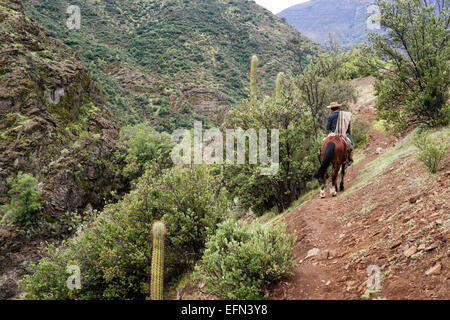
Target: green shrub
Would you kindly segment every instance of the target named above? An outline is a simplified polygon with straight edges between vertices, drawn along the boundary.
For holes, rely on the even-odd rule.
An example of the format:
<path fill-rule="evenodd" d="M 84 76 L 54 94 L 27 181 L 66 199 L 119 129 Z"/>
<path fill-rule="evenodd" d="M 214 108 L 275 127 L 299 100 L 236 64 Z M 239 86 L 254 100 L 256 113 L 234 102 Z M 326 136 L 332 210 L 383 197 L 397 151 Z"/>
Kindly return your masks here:
<path fill-rule="evenodd" d="M 387 66 L 387 63 L 378 57 L 372 52 L 371 48 L 363 45 L 363 46 L 354 49 L 349 52 L 345 53 L 346 60 L 340 67 L 346 78 L 353 79 L 364 77 L 371 75 L 376 75 L 378 71 L 382 68 Z"/>
<path fill-rule="evenodd" d="M 387 59 L 392 66 L 388 71 L 384 69 L 376 75 L 377 79 L 375 85 L 379 115 L 382 119 L 387 120 L 392 127 L 404 130 L 412 123 L 417 123 L 431 127 L 447 126 L 450 120 L 450 109 L 447 102 L 450 98 L 449 58 L 448 17 L 449 19 L 448 1 L 437 1 L 378 0 L 377 5 L 380 10 L 380 23 L 384 30 L 383 34 L 377 32 L 369 33 L 369 42 L 379 58 Z"/>
<path fill-rule="evenodd" d="M 124 174 L 132 181 L 134 181 L 142 175 L 148 165 L 157 164 L 159 169 L 164 169 L 172 166 L 172 162 L 170 159 L 170 155 L 172 148 L 171 135 L 164 133 L 159 133 L 147 124 L 144 123 L 133 126 L 127 126 L 122 128 L 120 134 L 121 141 L 127 150 L 126 160 L 127 164 L 124 170 Z"/>
<path fill-rule="evenodd" d="M 208 241 L 204 255 L 196 271 L 196 278 L 205 282 L 207 289 L 222 299 L 261 299 L 265 297 L 264 291 L 267 286 L 291 274 L 291 270 L 294 266 L 290 250 L 295 242 L 295 237 L 285 235 L 285 229 L 283 225 L 266 228 L 258 224 L 248 225 L 226 221 L 219 226 L 216 234 Z"/>
<path fill-rule="evenodd" d="M 265 97 L 264 101 L 256 100 L 252 102 L 245 100 L 240 104 L 232 107 L 224 123 L 226 128 L 240 128 L 244 130 L 277 129 L 279 133 L 279 163 L 276 172 L 272 175 L 261 175 L 261 169 L 267 167 L 260 162 L 256 164 L 248 164 L 248 157 L 250 156 L 248 138 L 246 145 L 246 165 L 224 165 L 224 174 L 226 186 L 230 193 L 231 199 L 236 199 L 243 210 L 252 209 L 255 213 L 260 215 L 269 210 L 275 208 L 280 212 L 286 210 L 306 189 L 306 185 L 313 175 L 315 170 L 319 165 L 318 158 L 319 146 L 314 133 L 314 121 L 311 114 L 299 97 L 298 90 L 292 78 L 287 77 L 279 88 L 277 97 Z M 272 146 L 268 143 L 266 148 L 270 151 Z M 268 139 L 271 139 L 271 134 L 268 130 Z"/>
<path fill-rule="evenodd" d="M 356 121 L 351 124 L 351 135 L 355 144 L 355 147 L 360 147 L 364 145 L 369 141 L 370 137 L 368 130 L 369 125 L 365 122 Z"/>
<path fill-rule="evenodd" d="M 149 291 L 149 276 L 151 261 L 150 229 L 155 220 L 162 220 L 167 226 L 167 243 L 164 278 L 169 281 L 174 280 L 201 258 L 206 241 L 215 231 L 217 224 L 221 222 L 227 210 L 226 196 L 220 182 L 222 177 L 210 175 L 205 166 L 196 166 L 192 168 L 181 169 L 177 168 L 163 171 L 162 175 L 157 176 L 151 168 L 141 177 L 135 189 L 120 202 L 107 206 L 99 216 L 86 228 L 55 250 L 50 250 L 47 255 L 36 267 L 34 274 L 24 277 L 21 284 L 29 299 L 145 299 Z M 71 265 L 77 265 L 81 272 L 81 289 L 70 291 L 65 287 L 67 277 L 66 268 Z"/>
<path fill-rule="evenodd" d="M 415 136 L 415 144 L 419 151 L 418 155 L 418 159 L 421 160 L 429 172 L 433 174 L 438 172 L 440 162 L 444 159 L 448 152 L 448 147 L 445 142 L 440 143 L 435 139 L 431 138 L 429 132 L 425 131 L 420 133 Z"/>
<path fill-rule="evenodd" d="M 38 188 L 38 181 L 31 175 L 26 173 L 18 172 L 16 177 L 7 178 L 7 183 L 11 189 L 7 192 L 11 197 L 11 201 L 2 207 L 2 211 L 6 213 L 2 220 L 2 223 L 10 223 L 18 229 L 26 229 L 32 225 L 33 219 L 33 215 L 41 210 Z"/>
<path fill-rule="evenodd" d="M 33 263 L 31 266 L 37 269 L 36 270 L 33 276 L 27 275 L 20 281 L 20 284 L 24 290 L 28 293 L 27 299 L 54 300 L 70 299 L 77 292 L 69 290 L 66 284 L 66 281 L 69 276 L 66 272 L 66 268 L 71 265 L 69 257 L 73 252 L 66 250 L 58 250 L 53 243 L 45 249 L 46 258 L 41 259 L 37 267 Z M 82 284 L 85 279 L 82 277 Z"/>

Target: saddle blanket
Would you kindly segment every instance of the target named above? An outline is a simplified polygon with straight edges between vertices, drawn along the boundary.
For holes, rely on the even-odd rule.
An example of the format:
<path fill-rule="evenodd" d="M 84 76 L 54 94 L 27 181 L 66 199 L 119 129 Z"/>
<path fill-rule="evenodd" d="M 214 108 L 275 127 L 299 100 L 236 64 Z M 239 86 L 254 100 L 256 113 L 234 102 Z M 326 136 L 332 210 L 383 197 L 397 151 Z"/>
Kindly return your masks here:
<path fill-rule="evenodd" d="M 333 136 L 342 137 L 340 138 L 344 139 L 345 143 L 346 143 L 347 147 L 351 147 L 352 146 L 351 143 L 350 139 L 345 135 L 346 136 L 341 136 L 335 133 L 330 133 L 327 137 L 322 140 L 325 141 L 328 137 Z"/>

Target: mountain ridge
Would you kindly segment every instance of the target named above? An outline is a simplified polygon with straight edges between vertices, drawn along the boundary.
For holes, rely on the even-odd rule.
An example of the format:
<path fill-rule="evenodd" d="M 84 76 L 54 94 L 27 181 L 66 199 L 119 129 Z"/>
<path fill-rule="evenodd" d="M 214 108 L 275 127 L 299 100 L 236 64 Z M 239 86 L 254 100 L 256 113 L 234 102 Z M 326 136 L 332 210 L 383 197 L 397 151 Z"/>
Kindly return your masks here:
<path fill-rule="evenodd" d="M 272 92 L 277 72 L 299 72 L 306 64 L 309 56 L 313 56 L 322 49 L 265 9 L 250 1 L 199 0 L 185 1 L 170 0 L 162 2 L 154 0 L 145 1 L 113 0 L 107 2 L 97 1 L 74 1 L 24 0 L 27 13 L 38 21 L 54 37 L 62 40 L 76 51 L 105 90 L 107 105 L 121 118 L 129 122 L 138 122 L 144 119 L 161 131 L 171 131 L 178 127 L 189 127 L 195 119 L 220 121 L 229 106 L 247 97 L 249 59 L 254 53 L 259 55 L 261 68 L 261 90 Z M 81 13 L 81 29 L 69 31 L 65 26 L 66 10 L 69 4 L 79 6 Z"/>
<path fill-rule="evenodd" d="M 314 41 L 320 44 L 324 44 L 329 38 L 329 33 L 334 34 L 341 45 L 347 47 L 364 42 L 367 34 L 367 11 L 370 5 L 374 4 L 375 0 L 310 0 L 310 1 L 298 4 L 290 7 L 277 14 L 280 17 L 286 19 L 286 21 L 300 32 Z"/>

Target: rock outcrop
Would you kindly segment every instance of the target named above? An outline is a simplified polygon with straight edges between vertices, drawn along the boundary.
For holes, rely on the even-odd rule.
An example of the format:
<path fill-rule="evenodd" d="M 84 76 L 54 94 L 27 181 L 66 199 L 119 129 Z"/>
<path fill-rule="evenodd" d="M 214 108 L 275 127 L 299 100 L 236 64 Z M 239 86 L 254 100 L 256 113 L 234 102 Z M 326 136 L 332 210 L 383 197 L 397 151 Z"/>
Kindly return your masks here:
<path fill-rule="evenodd" d="M 104 99 L 89 72 L 74 52 L 60 41 L 50 37 L 33 21 L 26 17 L 21 0 L 0 0 L 0 205 L 8 201 L 6 179 L 21 171 L 30 173 L 40 181 L 40 190 L 46 215 L 54 219 L 69 211 L 78 211 L 88 206 L 100 208 L 113 190 L 122 189 L 125 183 L 118 173 L 121 167 L 114 155 L 118 136 L 118 127 L 112 115 L 103 107 Z"/>

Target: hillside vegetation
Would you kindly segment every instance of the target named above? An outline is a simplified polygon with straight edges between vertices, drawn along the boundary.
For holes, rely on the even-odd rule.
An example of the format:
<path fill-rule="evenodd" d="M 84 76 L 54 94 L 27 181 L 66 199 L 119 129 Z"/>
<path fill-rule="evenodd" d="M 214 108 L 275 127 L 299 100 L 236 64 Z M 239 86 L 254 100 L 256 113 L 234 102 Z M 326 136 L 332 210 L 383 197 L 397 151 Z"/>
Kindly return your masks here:
<path fill-rule="evenodd" d="M 259 172 L 267 166 L 262 163 L 231 166 L 218 164 L 191 166 L 172 166 L 166 157 L 145 157 L 149 145 L 160 145 L 163 154 L 168 147 L 167 142 L 147 144 L 141 132 L 149 132 L 141 125 L 137 127 L 137 135 L 143 143 L 135 145 L 129 155 L 139 165 L 134 172 L 135 188 L 119 202 L 107 206 L 92 220 L 79 225 L 77 233 L 58 248 L 50 245 L 32 274 L 23 278 L 21 284 L 26 293 L 26 298 L 41 299 L 144 299 L 148 293 L 148 274 L 151 261 L 150 226 L 159 219 L 167 225 L 167 255 L 164 276 L 168 288 L 177 286 L 184 275 L 192 273 L 196 265 L 196 276 L 212 285 L 207 288 L 220 297 L 244 299 L 259 299 L 265 297 L 268 286 L 288 275 L 294 266 L 291 260 L 291 248 L 294 238 L 283 236 L 284 225 L 270 231 L 260 223 L 240 224 L 242 212 L 253 212 L 258 216 L 270 210 L 281 212 L 286 209 L 301 195 L 313 187 L 312 176 L 318 164 L 316 132 L 321 130 L 323 113 L 313 110 L 303 101 L 310 87 L 303 84 L 311 83 L 317 87 L 325 104 L 340 98 L 347 103 L 351 101 L 353 92 L 345 66 L 330 69 L 349 57 L 330 53 L 322 55 L 299 76 L 279 75 L 274 95 L 264 97 L 258 87 L 258 58 L 252 57 L 250 85 L 252 90 L 249 97 L 230 109 L 225 125 L 231 128 L 274 128 L 280 131 L 280 169 L 272 175 L 262 176 Z M 89 280 L 80 290 L 68 290 L 62 275 L 70 264 L 78 265 Z M 205 252 L 215 251 L 219 245 L 224 253 L 206 257 Z M 224 275 L 218 276 L 214 270 L 220 265 Z M 50 270 L 55 276 L 50 279 L 46 276 Z M 334 86 L 323 86 L 332 81 Z"/>
<path fill-rule="evenodd" d="M 120 176 L 120 165 L 113 156 L 119 129 L 112 115 L 104 106 L 104 100 L 97 83 L 93 81 L 90 73 L 72 50 L 60 41 L 50 37 L 36 23 L 25 16 L 21 1 L 1 1 L 0 50 L 0 145 L 0 204 L 7 200 L 7 179 L 21 171 L 33 174 L 42 183 L 40 187 L 41 194 L 48 219 L 87 206 L 101 207 L 112 188 L 108 183 L 114 181 L 118 187 L 122 184 Z"/>
<path fill-rule="evenodd" d="M 449 1 L 434 0 L 441 10 L 420 0 L 377 0 L 385 33 L 371 34 L 368 45 L 345 53 L 333 39 L 303 68 L 304 49 L 290 42 L 268 54 L 260 45 L 259 31 L 279 25 L 268 36 L 275 47 L 282 44 L 275 37 L 289 41 L 277 31 L 290 29 L 250 1 L 78 1 L 93 25 L 84 31 L 63 31 L 58 23 L 63 2 L 29 1 L 28 10 L 79 52 L 107 93 L 107 103 L 84 65 L 61 41 L 48 37 L 36 23 L 25 17 L 19 0 L 2 0 L 0 4 L 7 14 L 0 15 L 2 61 L 0 73 L 0 106 L 8 115 L 0 118 L 2 143 L 8 156 L 0 158 L 6 166 L 0 227 L 1 268 L 0 291 L 5 298 L 44 299 L 146 299 L 153 290 L 153 298 L 184 298 L 255 299 L 368 298 L 381 292 L 367 287 L 367 267 L 377 266 L 385 290 L 377 298 L 400 298 L 447 297 L 449 228 L 448 187 L 449 150 L 448 129 L 450 118 L 448 66 Z M 324 199 L 316 193 L 320 182 L 325 193 L 327 183 L 315 180 L 330 111 L 326 106 L 335 100 L 343 104 L 341 109 L 353 113 L 351 134 L 356 143 L 354 163 L 348 171 L 338 193 Z M 192 127 L 192 120 L 209 116 L 202 139 Z M 69 284 L 68 271 L 78 269 L 82 280 L 76 287 Z M 226 66 L 224 82 L 215 73 L 221 55 Z M 221 94 L 227 107 L 222 119 L 214 98 Z M 168 133 L 180 124 L 191 129 L 176 133 L 183 141 L 176 141 Z M 119 132 L 109 108 L 119 115 L 124 125 Z M 213 94 L 195 106 L 188 101 L 206 93 Z M 216 117 L 199 112 L 206 102 Z M 298 55 L 279 58 L 282 50 L 294 50 Z M 59 238 L 39 245 L 55 231 Z M 272 73 L 285 70 L 287 64 L 298 68 L 277 73 L 276 82 Z M 256 45 L 262 54 L 250 56 Z M 216 48 L 212 65 L 209 49 Z M 228 71 L 242 73 L 235 79 Z M 153 49 L 158 53 L 147 60 Z M 220 42 L 228 34 L 230 41 Z M 145 16 L 151 12 L 162 16 Z"/>
<path fill-rule="evenodd" d="M 119 135 L 119 128 L 111 113 L 104 106 L 104 100 L 97 83 L 93 81 L 90 73 L 73 51 L 59 40 L 49 37 L 37 23 L 26 17 L 20 0 L 0 1 L 0 274 L 0 300 L 14 295 L 16 286 L 9 276 L 18 277 L 27 272 L 23 269 L 14 269 L 17 265 L 26 263 L 21 255 L 37 233 L 46 239 L 57 238 L 69 232 L 67 212 L 77 212 L 86 208 L 99 209 L 112 198 L 112 192 L 127 189 L 128 182 L 121 175 L 121 161 L 114 156 Z"/>
<path fill-rule="evenodd" d="M 47 0 L 32 1 L 24 0 L 28 14 L 35 19 L 54 37 L 62 40 L 77 52 L 104 89 L 108 108 L 112 110 L 127 124 L 147 120 L 159 130 L 173 131 L 176 127 L 192 127 L 192 119 L 198 119 L 220 121 L 228 106 L 237 102 L 247 95 L 248 72 L 247 68 L 251 54 L 258 54 L 264 67 L 260 72 L 261 88 L 270 91 L 273 87 L 276 75 L 279 71 L 298 73 L 306 64 L 309 57 L 314 55 L 321 49 L 275 16 L 252 1 L 242 0 L 221 1 L 217 0 L 169 0 L 165 1 L 153 0 L 144 1 L 132 0 L 89 1 Z M 66 26 L 66 10 L 69 5 L 79 5 L 81 12 L 81 30 L 69 30 Z"/>

